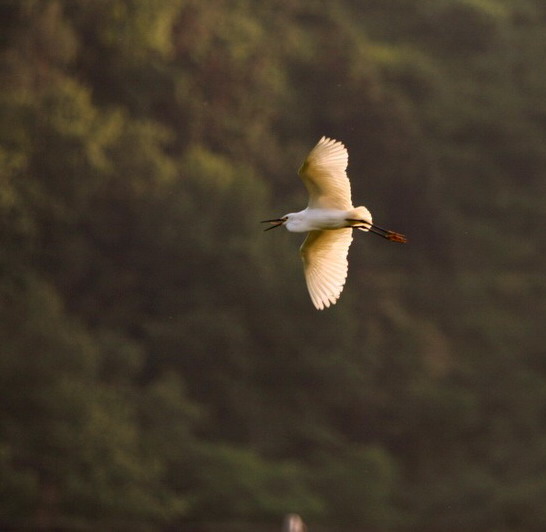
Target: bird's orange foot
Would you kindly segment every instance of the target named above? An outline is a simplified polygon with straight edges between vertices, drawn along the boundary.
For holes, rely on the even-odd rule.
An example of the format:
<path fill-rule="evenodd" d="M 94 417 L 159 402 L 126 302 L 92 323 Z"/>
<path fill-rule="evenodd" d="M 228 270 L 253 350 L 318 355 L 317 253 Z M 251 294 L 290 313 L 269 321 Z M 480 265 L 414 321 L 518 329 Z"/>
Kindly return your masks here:
<path fill-rule="evenodd" d="M 399 233 L 397 233 L 393 231 L 388 231 L 386 238 L 391 241 L 399 243 L 406 243 L 407 241 L 407 237 Z"/>

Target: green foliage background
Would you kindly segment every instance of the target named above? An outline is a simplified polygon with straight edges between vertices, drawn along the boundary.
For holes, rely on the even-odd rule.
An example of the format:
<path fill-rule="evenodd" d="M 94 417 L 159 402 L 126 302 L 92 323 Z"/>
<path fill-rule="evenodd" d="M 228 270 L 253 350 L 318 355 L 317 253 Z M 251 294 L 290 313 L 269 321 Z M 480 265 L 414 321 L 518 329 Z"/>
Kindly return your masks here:
<path fill-rule="evenodd" d="M 89 529 L 214 529 L 209 522 L 279 522 L 284 512 L 295 511 L 325 530 L 544 530 L 546 526 L 546 293 L 544 228 L 546 220 L 546 8 L 542 0 L 276 0 L 264 3 L 246 0 L 1 0 L 0 15 L 0 524 L 5 527 Z M 306 194 L 295 173 L 307 151 L 324 134 L 348 145 L 355 203 L 368 205 L 379 223 L 408 234 L 411 243 L 402 248 L 362 234 L 352 246 L 350 275 L 342 298 L 335 307 L 319 314 L 308 301 L 297 253 L 301 238 L 282 231 L 263 234 L 257 221 L 303 208 Z"/>

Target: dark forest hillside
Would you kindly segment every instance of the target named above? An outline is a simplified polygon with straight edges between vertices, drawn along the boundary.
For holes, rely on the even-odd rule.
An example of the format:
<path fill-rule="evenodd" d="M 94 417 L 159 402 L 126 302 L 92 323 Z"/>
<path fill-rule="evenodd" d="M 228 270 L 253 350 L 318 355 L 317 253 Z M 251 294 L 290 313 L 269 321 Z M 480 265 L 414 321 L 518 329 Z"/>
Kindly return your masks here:
<path fill-rule="evenodd" d="M 545 530 L 546 481 L 546 99 L 546 5 L 540 0 L 277 0 L 266 2 L 243 0 L 0 0 L 0 528 L 91 530 L 220 530 L 206 523 L 280 523 L 285 512 L 298 511 L 315 530 Z M 365 234 L 355 234 L 345 292 L 336 306 L 318 313 L 308 299 L 298 254 L 301 237 L 279 230 L 263 234 L 259 221 L 304 208 L 307 194 L 295 172 L 322 134 L 346 143 L 355 205 L 367 205 L 378 223 L 408 234 L 409 244 L 399 247 Z"/>

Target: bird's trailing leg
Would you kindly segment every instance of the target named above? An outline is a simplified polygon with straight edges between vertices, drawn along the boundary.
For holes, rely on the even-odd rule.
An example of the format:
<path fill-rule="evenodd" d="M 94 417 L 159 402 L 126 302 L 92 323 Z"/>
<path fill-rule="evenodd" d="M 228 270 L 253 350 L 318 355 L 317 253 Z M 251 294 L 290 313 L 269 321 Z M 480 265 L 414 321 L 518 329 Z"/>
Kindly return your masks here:
<path fill-rule="evenodd" d="M 393 231 L 387 230 L 371 223 L 365 220 L 355 219 L 346 219 L 346 221 L 356 224 L 349 226 L 355 228 L 365 229 L 376 235 L 380 236 L 393 242 L 402 243 L 407 243 L 407 238 L 403 235 Z"/>

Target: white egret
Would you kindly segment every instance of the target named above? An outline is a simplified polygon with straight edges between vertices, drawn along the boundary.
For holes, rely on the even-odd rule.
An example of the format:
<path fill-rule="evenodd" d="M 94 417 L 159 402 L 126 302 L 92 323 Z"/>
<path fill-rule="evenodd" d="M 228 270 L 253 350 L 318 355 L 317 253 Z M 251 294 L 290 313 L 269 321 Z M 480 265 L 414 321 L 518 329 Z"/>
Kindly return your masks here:
<path fill-rule="evenodd" d="M 309 200 L 307 208 L 299 212 L 287 214 L 280 218 L 262 221 L 273 225 L 265 231 L 284 225 L 289 232 L 307 232 L 308 234 L 300 249 L 307 287 L 314 306 L 320 310 L 335 304 L 341 293 L 347 276 L 348 266 L 347 256 L 352 239 L 352 230 L 369 231 L 393 242 L 406 243 L 405 235 L 385 229 L 373 224 L 372 215 L 366 207 L 361 206 L 355 208 L 352 204 L 350 182 L 346 173 L 348 162 L 348 152 L 341 142 L 323 136 L 309 154 L 299 170 L 299 174 L 309 192 Z"/>

